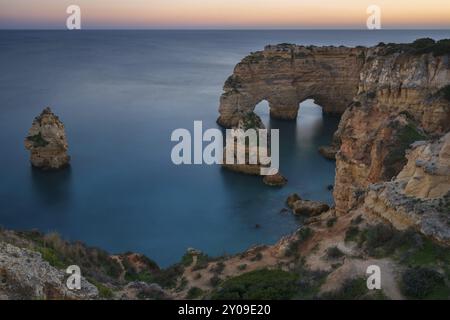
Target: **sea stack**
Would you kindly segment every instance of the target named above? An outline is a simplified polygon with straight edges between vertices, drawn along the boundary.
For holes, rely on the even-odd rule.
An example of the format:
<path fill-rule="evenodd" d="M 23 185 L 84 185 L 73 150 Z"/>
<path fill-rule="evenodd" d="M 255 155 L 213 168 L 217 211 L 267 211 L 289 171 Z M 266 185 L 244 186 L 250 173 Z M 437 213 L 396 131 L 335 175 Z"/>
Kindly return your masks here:
<path fill-rule="evenodd" d="M 33 166 L 45 170 L 55 170 L 63 168 L 69 165 L 70 157 L 67 152 L 68 148 L 64 125 L 48 106 L 42 112 L 39 116 L 35 118 L 25 140 L 25 148 L 30 151 L 30 161 Z"/>

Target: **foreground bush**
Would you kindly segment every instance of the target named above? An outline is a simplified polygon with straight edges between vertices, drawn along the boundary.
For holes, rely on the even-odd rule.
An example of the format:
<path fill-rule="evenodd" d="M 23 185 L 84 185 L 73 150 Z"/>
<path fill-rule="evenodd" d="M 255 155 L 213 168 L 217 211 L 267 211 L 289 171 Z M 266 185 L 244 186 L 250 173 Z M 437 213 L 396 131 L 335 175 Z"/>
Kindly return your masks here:
<path fill-rule="evenodd" d="M 448 291 L 445 286 L 445 280 L 443 276 L 438 272 L 430 268 L 424 267 L 414 267 L 406 270 L 403 274 L 401 281 L 401 288 L 404 295 L 410 298 L 422 299 L 426 298 L 433 293 L 440 294 L 444 291 Z M 443 298 L 448 298 L 448 292 L 447 293 L 447 297 L 444 296 Z"/>
<path fill-rule="evenodd" d="M 231 299 L 236 300 L 247 299 L 271 300 L 290 299 L 296 294 L 298 288 L 297 281 L 299 280 L 297 275 L 292 273 L 280 270 L 272 270 L 264 269 L 246 273 L 231 279 L 225 281 L 217 291 L 212 295 L 212 299 L 221 300 Z"/>

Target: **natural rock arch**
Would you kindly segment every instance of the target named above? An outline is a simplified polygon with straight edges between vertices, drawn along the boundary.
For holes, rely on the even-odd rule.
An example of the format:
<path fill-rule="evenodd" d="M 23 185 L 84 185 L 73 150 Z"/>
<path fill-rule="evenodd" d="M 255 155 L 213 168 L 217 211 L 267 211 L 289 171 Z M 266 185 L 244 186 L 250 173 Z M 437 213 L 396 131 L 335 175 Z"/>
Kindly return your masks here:
<path fill-rule="evenodd" d="M 241 61 L 235 68 L 233 74 L 225 81 L 224 90 L 220 102 L 218 123 L 226 127 L 235 126 L 244 115 L 252 112 L 257 104 L 264 100 L 268 100 L 271 118 L 290 120 L 296 119 L 300 103 L 311 98 L 323 107 L 323 112 L 341 114 L 352 101 L 358 90 L 359 75 L 364 62 L 365 48 L 327 47 L 307 47 L 284 44 L 275 46 L 268 46 L 262 51 L 252 53 Z"/>

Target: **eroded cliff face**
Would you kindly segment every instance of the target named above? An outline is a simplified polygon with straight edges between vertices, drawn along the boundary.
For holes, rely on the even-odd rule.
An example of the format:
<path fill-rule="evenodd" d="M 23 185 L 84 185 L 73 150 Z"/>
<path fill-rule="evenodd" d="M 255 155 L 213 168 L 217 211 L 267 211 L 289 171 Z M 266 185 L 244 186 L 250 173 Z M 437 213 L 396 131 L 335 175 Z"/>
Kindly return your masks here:
<path fill-rule="evenodd" d="M 390 181 L 370 185 L 364 201 L 363 209 L 369 214 L 374 214 L 387 220 L 399 229 L 413 228 L 434 239 L 445 244 L 450 244 L 450 137 L 450 132 L 438 140 L 425 142 L 416 142 L 407 155 L 408 162 L 396 178 Z"/>
<path fill-rule="evenodd" d="M 336 179 L 334 193 L 337 212 L 344 213 L 358 204 L 361 192 L 371 184 L 389 180 L 398 174 L 406 163 L 405 152 L 413 142 L 439 136 L 450 130 L 450 103 L 439 93 L 441 88 L 450 83 L 450 74 L 449 55 L 435 56 L 431 53 L 418 55 L 399 52 L 388 54 L 384 45 L 369 49 L 360 76 L 358 92 L 352 104 L 344 113 L 336 135 L 341 144 L 340 152 L 336 156 Z"/>
<path fill-rule="evenodd" d="M 31 299 L 93 299 L 98 297 L 98 289 L 82 277 L 81 280 L 81 290 L 69 290 L 66 285 L 67 274 L 49 265 L 49 263 L 43 260 L 41 254 L 27 249 L 20 248 L 4 242 L 0 242 L 0 300 L 9 299 L 15 300 L 22 299 L 30 300 Z"/>
<path fill-rule="evenodd" d="M 285 44 L 274 46 L 266 46 L 264 50 L 253 53 L 245 58 L 235 67 L 233 75 L 229 77 L 224 86 L 224 92 L 221 97 L 218 123 L 226 127 L 235 127 L 244 115 L 252 112 L 257 104 L 264 100 L 268 101 L 272 118 L 291 120 L 296 118 L 300 103 L 307 99 L 312 98 L 323 107 L 325 112 L 341 114 L 351 102 L 357 92 L 360 72 L 363 65 L 366 49 L 362 48 L 300 46 Z"/>
<path fill-rule="evenodd" d="M 68 147 L 64 126 L 57 116 L 52 112 L 50 108 L 45 108 L 39 116 L 35 118 L 31 127 L 25 140 L 25 146 L 30 152 L 30 160 L 33 166 L 44 170 L 59 169 L 67 166 L 71 160 L 67 153 Z"/>
<path fill-rule="evenodd" d="M 334 196 L 337 216 L 360 207 L 364 203 L 368 188 L 390 180 L 407 169 L 411 171 L 411 164 L 404 168 L 407 163 L 406 152 L 415 141 L 432 141 L 442 136 L 450 130 L 450 93 L 442 94 L 450 90 L 450 57 L 448 40 L 438 43 L 430 39 L 422 39 L 410 44 L 381 44 L 369 48 L 323 47 L 286 45 L 268 46 L 262 51 L 254 53 L 243 59 L 236 67 L 232 76 L 226 81 L 220 103 L 218 123 L 227 127 L 236 125 L 242 117 L 253 112 L 255 105 L 263 99 L 269 102 L 271 117 L 283 119 L 296 119 L 299 103 L 308 98 L 314 98 L 323 108 L 324 112 L 342 113 L 342 117 L 332 147 L 337 149 L 336 158 L 336 173 Z M 406 186 L 406 190 L 416 189 L 429 196 L 437 191 L 423 189 L 415 176 Z M 446 174 L 438 179 L 448 180 L 448 170 L 439 169 Z M 440 189 L 447 189 L 445 182 Z M 433 159 L 423 160 L 432 163 Z M 440 194 L 441 199 L 446 196 Z"/>

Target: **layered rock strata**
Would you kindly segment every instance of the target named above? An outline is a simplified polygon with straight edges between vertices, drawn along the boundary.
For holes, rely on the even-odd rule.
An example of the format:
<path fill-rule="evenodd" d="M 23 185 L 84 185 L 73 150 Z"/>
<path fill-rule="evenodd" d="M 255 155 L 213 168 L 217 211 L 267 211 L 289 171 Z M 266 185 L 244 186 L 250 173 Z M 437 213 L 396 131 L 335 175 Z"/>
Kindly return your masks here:
<path fill-rule="evenodd" d="M 297 46 L 286 44 L 267 46 L 264 50 L 250 54 L 236 66 L 233 73 L 225 83 L 220 102 L 218 123 L 226 127 L 234 126 L 254 110 L 256 104 L 266 99 L 269 103 L 271 117 L 281 119 L 296 119 L 300 102 L 311 97 L 323 107 L 323 112 L 343 114 L 331 146 L 320 148 L 320 152 L 329 159 L 336 158 L 336 176 L 333 191 L 337 216 L 361 209 L 385 218 L 398 228 L 414 227 L 423 233 L 448 244 L 448 196 L 449 162 L 445 160 L 447 152 L 447 136 L 439 141 L 450 129 L 450 40 L 436 42 L 430 39 L 420 39 L 410 44 L 382 44 L 367 48 Z"/>
<path fill-rule="evenodd" d="M 50 108 L 45 108 L 39 116 L 35 118 L 31 127 L 25 140 L 25 148 L 30 151 L 30 158 L 31 164 L 35 167 L 45 170 L 59 169 L 68 166 L 70 161 L 70 157 L 67 152 L 68 150 L 68 145 L 64 126 L 57 116 L 52 112 Z"/>
<path fill-rule="evenodd" d="M 394 180 L 370 185 L 364 200 L 364 208 L 367 213 L 379 216 L 387 220 L 399 229 L 413 228 L 430 237 L 445 244 L 450 244 L 450 132 L 443 137 L 433 142 L 416 142 L 407 155 L 408 161 L 406 165 Z"/>

